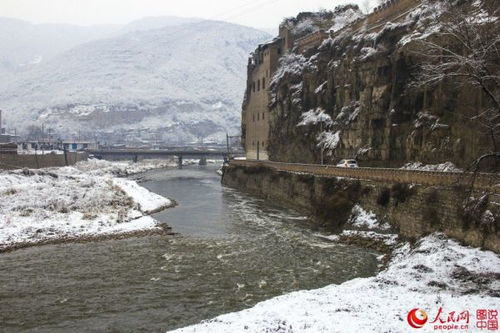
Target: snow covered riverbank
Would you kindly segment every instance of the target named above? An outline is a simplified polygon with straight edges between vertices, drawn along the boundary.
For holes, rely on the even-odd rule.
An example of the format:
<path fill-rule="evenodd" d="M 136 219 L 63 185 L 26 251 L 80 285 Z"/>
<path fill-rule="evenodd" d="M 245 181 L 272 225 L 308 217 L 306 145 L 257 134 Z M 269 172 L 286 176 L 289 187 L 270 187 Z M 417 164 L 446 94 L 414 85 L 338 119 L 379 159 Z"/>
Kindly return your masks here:
<path fill-rule="evenodd" d="M 283 332 L 309 332 L 313 333 L 326 332 L 405 332 L 414 330 L 407 322 L 408 312 L 415 308 L 423 309 L 427 313 L 428 319 L 421 332 L 433 332 L 436 325 L 450 324 L 468 325 L 467 329 L 456 331 L 463 332 L 477 331 L 476 325 L 480 320 L 476 316 L 476 311 L 482 309 L 499 311 L 500 281 L 500 257 L 492 252 L 462 246 L 438 233 L 424 238 L 415 245 L 403 244 L 396 250 L 388 268 L 372 278 L 358 278 L 339 285 L 331 285 L 321 289 L 308 291 L 300 291 L 277 297 L 260 303 L 252 308 L 234 313 L 226 314 L 199 324 L 173 331 L 177 333 L 197 332 Z M 448 318 L 458 319 L 453 323 L 448 322 Z M 467 324 L 465 313 L 470 316 Z M 459 319 L 459 314 L 465 314 Z"/>
<path fill-rule="evenodd" d="M 146 232 L 159 232 L 163 230 L 153 218 L 147 215 L 175 205 L 173 201 L 148 191 L 132 180 L 114 177 L 117 175 L 125 175 L 168 165 L 147 162 L 140 164 L 124 163 L 114 163 L 102 161 L 89 161 L 70 167 L 35 170 L 19 170 L 0 173 L 0 251 L 36 244 L 70 240 L 89 239 Z"/>

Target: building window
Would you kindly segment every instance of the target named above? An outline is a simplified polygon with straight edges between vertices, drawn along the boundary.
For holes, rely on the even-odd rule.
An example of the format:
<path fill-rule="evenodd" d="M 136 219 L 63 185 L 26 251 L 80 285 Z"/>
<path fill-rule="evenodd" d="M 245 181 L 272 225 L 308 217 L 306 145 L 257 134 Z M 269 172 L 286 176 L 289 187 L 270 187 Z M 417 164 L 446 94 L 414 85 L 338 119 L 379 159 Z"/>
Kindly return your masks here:
<path fill-rule="evenodd" d="M 265 89 L 265 78 L 263 78 L 262 81 L 262 89 Z"/>
<path fill-rule="evenodd" d="M 266 119 L 265 118 L 265 114 L 263 111 L 262 116 L 262 120 Z"/>
<path fill-rule="evenodd" d="M 281 51 L 282 52 L 281 48 L 277 48 L 279 49 L 277 51 L 278 55 L 281 55 Z"/>
<path fill-rule="evenodd" d="M 258 80 L 257 83 L 257 91 L 260 91 L 260 80 Z"/>
<path fill-rule="evenodd" d="M 252 85 L 253 87 L 253 92 L 257 91 L 256 90 L 256 87 L 255 80 Z"/>
<path fill-rule="evenodd" d="M 257 115 L 257 119 L 259 122 L 260 118 L 260 113 L 258 113 Z"/>
<path fill-rule="evenodd" d="M 264 147 L 264 145 L 265 141 L 262 141 L 262 147 Z"/>

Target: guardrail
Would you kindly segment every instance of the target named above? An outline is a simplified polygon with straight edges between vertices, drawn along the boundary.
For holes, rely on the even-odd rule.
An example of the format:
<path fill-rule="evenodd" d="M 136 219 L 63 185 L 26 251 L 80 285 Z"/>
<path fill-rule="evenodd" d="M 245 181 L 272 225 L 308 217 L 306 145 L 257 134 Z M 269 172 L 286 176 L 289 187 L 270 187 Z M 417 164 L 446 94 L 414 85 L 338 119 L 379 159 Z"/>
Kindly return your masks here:
<path fill-rule="evenodd" d="M 265 167 L 279 171 L 313 174 L 313 175 L 339 177 L 377 181 L 378 182 L 387 182 L 413 184 L 434 185 L 448 186 L 461 184 L 470 186 L 474 179 L 474 189 L 488 190 L 495 193 L 500 194 L 500 175 L 491 173 L 481 173 L 445 172 L 433 171 L 411 170 L 387 168 L 343 168 L 330 165 L 302 164 L 278 162 L 250 160 L 232 160 L 230 164 L 235 165 L 253 167 Z"/>
<path fill-rule="evenodd" d="M 95 149 L 90 149 L 86 151 L 91 154 L 98 155 L 161 155 L 176 156 L 180 155 L 197 156 L 224 156 L 228 154 L 226 150 L 151 150 L 129 149 L 108 149 L 110 150 L 102 149 L 97 150 Z M 235 155 L 240 155 L 243 153 L 236 152 Z"/>

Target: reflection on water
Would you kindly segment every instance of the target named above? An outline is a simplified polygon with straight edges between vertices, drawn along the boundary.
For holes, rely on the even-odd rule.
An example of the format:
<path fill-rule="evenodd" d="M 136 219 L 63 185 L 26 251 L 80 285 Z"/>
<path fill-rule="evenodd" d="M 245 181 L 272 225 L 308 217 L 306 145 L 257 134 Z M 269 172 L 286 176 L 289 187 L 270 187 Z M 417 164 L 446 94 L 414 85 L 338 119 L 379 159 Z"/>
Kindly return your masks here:
<path fill-rule="evenodd" d="M 178 200 L 179 207 L 159 213 L 156 218 L 169 224 L 180 236 L 170 237 L 159 236 L 83 244 L 72 244 L 32 248 L 0 255 L 0 328 L 15 331 L 54 332 L 59 331 L 140 332 L 158 332 L 187 325 L 224 313 L 249 307 L 260 301 L 294 290 L 315 288 L 373 274 L 377 264 L 374 254 L 364 249 L 337 244 L 317 237 L 305 218 L 297 213 L 222 187 L 214 169 L 193 167 L 182 170 L 158 170 L 145 173 L 143 185 L 151 190 Z"/>

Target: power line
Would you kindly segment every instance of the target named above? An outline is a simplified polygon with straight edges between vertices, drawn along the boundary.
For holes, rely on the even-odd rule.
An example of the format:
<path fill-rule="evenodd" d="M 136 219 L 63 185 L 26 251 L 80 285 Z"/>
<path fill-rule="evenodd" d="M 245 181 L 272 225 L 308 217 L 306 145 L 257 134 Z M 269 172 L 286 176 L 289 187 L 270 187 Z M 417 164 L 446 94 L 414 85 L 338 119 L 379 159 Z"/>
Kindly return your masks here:
<path fill-rule="evenodd" d="M 225 20 L 241 16 L 242 15 L 254 12 L 255 10 L 259 10 L 263 8 L 264 7 L 271 5 L 280 1 L 283 1 L 281 0 L 267 0 L 262 3 L 256 3 L 247 10 L 241 10 L 236 14 L 224 18 Z"/>
<path fill-rule="evenodd" d="M 231 9 L 221 13 L 216 14 L 213 16 L 208 18 L 208 20 L 212 19 L 216 19 L 222 17 L 226 14 L 228 14 L 234 11 L 243 9 L 245 7 L 249 5 L 253 5 L 255 4 L 255 0 L 251 0 L 246 2 L 240 6 L 234 7 Z"/>
<path fill-rule="evenodd" d="M 212 16 L 210 18 L 201 20 L 192 24 L 186 24 L 191 27 L 199 25 L 200 26 L 204 24 L 209 21 L 218 20 L 228 20 L 246 14 L 253 12 L 262 8 L 278 2 L 283 0 L 265 0 L 259 3 L 255 3 L 255 1 L 249 1 L 240 6 L 236 7 L 232 9 Z M 169 31 L 169 34 L 174 35 L 183 31 L 183 24 L 174 29 Z M 223 15 L 234 11 L 240 11 L 228 16 Z M 171 41 L 180 40 L 182 36 L 178 36 Z M 155 39 L 149 41 L 153 42 L 160 39 L 161 37 Z M 246 7 L 251 4 L 253 5 L 248 8 L 244 9 Z"/>

